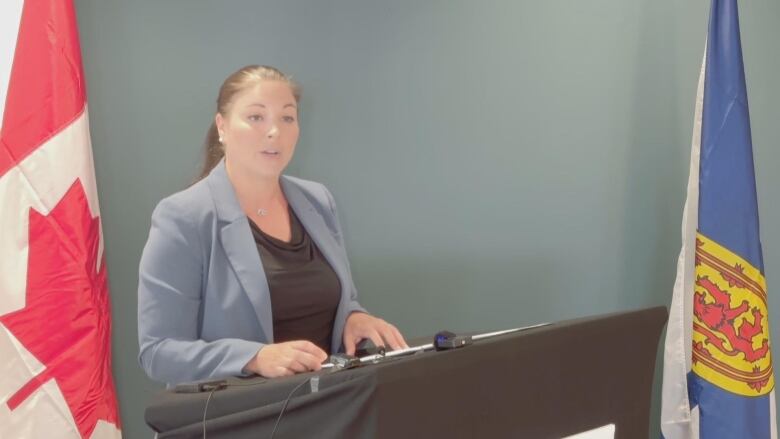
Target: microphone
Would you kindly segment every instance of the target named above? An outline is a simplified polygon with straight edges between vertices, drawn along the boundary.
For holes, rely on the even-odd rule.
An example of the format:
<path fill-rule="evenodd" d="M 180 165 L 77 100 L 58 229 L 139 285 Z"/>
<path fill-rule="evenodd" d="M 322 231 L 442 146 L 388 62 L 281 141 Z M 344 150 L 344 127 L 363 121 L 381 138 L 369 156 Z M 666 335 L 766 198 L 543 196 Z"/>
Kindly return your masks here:
<path fill-rule="evenodd" d="M 220 390 L 229 386 L 225 379 L 208 379 L 199 381 L 181 383 L 176 385 L 173 390 L 176 393 L 196 393 Z"/>
<path fill-rule="evenodd" d="M 360 359 L 354 356 L 343 353 L 338 353 L 330 355 L 330 361 L 333 366 L 333 371 L 341 370 L 346 369 L 350 369 L 356 367 L 361 366 Z"/>
<path fill-rule="evenodd" d="M 472 344 L 472 336 L 459 336 L 452 332 L 444 330 L 437 333 L 434 337 L 433 346 L 436 351 L 447 350 L 459 348 Z"/>

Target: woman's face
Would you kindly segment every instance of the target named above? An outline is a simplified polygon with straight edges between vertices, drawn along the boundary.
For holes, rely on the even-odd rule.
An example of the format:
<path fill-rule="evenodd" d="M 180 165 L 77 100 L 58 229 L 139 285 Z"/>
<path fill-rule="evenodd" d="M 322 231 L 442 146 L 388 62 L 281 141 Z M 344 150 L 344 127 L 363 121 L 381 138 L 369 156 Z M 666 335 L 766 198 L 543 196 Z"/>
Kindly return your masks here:
<path fill-rule="evenodd" d="M 267 178 L 278 178 L 292 158 L 299 134 L 296 102 L 289 84 L 281 81 L 265 80 L 236 94 L 225 115 L 218 113 L 215 120 L 225 149 L 226 160 L 232 168 L 256 177 Z"/>

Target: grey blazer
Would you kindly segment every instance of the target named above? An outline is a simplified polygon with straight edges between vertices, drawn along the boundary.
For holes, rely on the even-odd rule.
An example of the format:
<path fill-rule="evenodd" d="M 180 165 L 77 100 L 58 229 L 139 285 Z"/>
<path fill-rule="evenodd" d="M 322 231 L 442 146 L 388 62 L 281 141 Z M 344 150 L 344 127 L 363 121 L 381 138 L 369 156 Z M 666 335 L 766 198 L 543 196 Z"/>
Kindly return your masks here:
<path fill-rule="evenodd" d="M 272 313 L 268 284 L 247 217 L 240 207 L 234 190 L 227 176 L 223 160 L 202 180 L 187 189 L 162 200 L 153 211 L 150 233 L 140 262 L 138 296 L 139 362 L 150 378 L 170 385 L 207 378 L 245 375 L 242 369 L 261 348 L 274 340 Z M 322 184 L 282 175 L 280 183 L 288 202 L 315 243 L 335 271 L 341 283 L 341 298 L 335 318 L 331 344 L 333 353 L 342 350 L 342 337 L 346 319 L 352 311 L 365 311 L 358 303 L 338 218 L 332 196 Z"/>

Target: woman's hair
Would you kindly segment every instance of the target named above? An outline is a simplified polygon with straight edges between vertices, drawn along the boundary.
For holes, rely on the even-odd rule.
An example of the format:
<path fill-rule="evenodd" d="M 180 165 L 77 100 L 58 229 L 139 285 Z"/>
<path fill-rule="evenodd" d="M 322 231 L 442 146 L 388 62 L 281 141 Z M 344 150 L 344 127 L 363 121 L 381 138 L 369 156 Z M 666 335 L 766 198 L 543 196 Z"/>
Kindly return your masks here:
<path fill-rule="evenodd" d="M 265 80 L 280 81 L 288 84 L 297 104 L 300 100 L 301 94 L 301 88 L 290 76 L 271 66 L 257 65 L 248 65 L 229 75 L 222 84 L 216 101 L 218 114 L 226 115 L 234 97 L 238 93 Z M 224 149 L 219 140 L 219 134 L 215 123 L 213 120 L 204 141 L 204 156 L 202 169 L 197 180 L 204 178 L 219 162 L 224 156 Z"/>

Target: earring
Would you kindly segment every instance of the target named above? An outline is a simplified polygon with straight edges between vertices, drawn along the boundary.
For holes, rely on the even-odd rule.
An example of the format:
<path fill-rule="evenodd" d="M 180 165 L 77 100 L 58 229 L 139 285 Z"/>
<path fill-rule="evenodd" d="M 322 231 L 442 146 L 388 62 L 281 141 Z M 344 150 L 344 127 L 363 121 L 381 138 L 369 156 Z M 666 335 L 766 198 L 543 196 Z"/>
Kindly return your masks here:
<path fill-rule="evenodd" d="M 222 145 L 223 141 L 223 137 L 220 135 L 218 138 L 219 143 L 221 143 Z"/>

